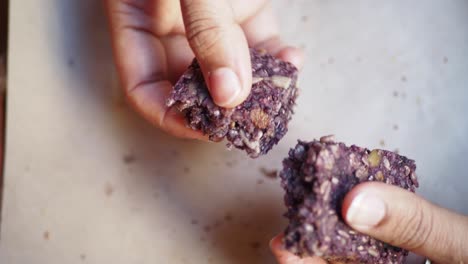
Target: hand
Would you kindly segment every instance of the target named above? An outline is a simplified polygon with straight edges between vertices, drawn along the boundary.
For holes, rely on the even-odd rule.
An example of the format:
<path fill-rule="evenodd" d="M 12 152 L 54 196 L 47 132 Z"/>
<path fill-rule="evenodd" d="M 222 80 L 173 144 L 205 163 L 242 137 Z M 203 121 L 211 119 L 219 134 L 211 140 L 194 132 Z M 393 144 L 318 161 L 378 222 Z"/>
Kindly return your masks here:
<path fill-rule="evenodd" d="M 152 123 L 173 135 L 190 138 L 202 138 L 201 134 L 185 127 L 185 121 L 175 110 L 166 108 L 165 101 L 175 82 L 188 66 L 195 55 L 199 61 L 210 92 L 215 103 L 224 107 L 234 107 L 246 99 L 250 91 L 252 78 L 249 52 L 248 47 L 262 47 L 280 58 L 291 62 L 300 67 L 302 63 L 302 53 L 297 49 L 283 45 L 278 36 L 278 31 L 269 1 L 265 0 L 147 0 L 105 0 L 106 8 L 109 17 L 116 65 L 127 97 L 136 110 Z"/>
<path fill-rule="evenodd" d="M 397 187 L 381 183 L 369 182 L 358 185 L 346 195 L 343 203 L 342 214 L 347 223 L 354 229 L 388 243 L 411 251 L 417 254 L 424 256 L 437 263 L 468 263 L 468 217 L 454 213 L 431 203 L 410 192 Z M 271 247 L 280 264 L 312 264 L 325 263 L 320 258 L 307 258 L 301 259 L 282 249 L 280 236 L 272 240 Z"/>

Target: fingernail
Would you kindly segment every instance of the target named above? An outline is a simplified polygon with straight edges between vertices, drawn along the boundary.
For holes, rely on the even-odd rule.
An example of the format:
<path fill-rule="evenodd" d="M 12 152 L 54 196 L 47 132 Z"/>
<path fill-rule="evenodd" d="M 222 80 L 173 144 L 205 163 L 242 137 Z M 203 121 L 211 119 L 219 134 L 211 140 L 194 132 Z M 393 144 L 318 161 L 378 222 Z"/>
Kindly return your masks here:
<path fill-rule="evenodd" d="M 282 242 L 281 239 L 282 236 L 280 235 L 278 235 L 274 237 L 270 240 L 269 245 L 271 249 L 273 249 L 282 250 L 283 248 Z"/>
<path fill-rule="evenodd" d="M 241 83 L 238 77 L 232 69 L 224 67 L 211 72 L 210 77 L 210 83 L 209 87 L 210 89 L 210 93 L 215 103 L 220 106 L 228 106 L 237 99 L 238 96 L 241 92 Z"/>
<path fill-rule="evenodd" d="M 277 237 L 272 238 L 269 242 L 269 247 L 273 249 L 275 245 L 274 246 L 275 238 Z"/>
<path fill-rule="evenodd" d="M 384 219 L 386 212 L 386 208 L 385 204 L 381 198 L 373 194 L 365 193 L 361 193 L 356 196 L 351 203 L 351 204 L 347 211 L 346 215 L 346 219 L 349 225 L 357 229 L 368 229 L 376 226 Z"/>

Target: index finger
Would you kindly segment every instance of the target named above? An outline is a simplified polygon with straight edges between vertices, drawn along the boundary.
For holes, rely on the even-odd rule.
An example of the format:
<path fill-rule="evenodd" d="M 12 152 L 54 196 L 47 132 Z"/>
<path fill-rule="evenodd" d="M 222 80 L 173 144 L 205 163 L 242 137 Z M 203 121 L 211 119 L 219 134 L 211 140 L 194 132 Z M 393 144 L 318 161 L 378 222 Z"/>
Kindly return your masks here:
<path fill-rule="evenodd" d="M 226 0 L 181 0 L 181 7 L 187 38 L 194 53 L 198 60 L 207 84 L 208 89 L 213 100 L 216 104 L 222 107 L 232 108 L 240 104 L 247 98 L 250 93 L 252 81 L 252 73 L 249 49 L 247 41 L 241 27 L 236 21 L 230 2 Z"/>

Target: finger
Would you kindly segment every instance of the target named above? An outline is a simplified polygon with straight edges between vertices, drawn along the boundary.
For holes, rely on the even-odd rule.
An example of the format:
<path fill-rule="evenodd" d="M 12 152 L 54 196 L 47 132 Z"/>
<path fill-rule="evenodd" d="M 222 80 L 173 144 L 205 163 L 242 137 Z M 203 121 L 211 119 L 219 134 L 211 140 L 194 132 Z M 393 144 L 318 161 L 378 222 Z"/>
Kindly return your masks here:
<path fill-rule="evenodd" d="M 271 240 L 270 244 L 270 248 L 273 254 L 277 260 L 279 264 L 326 264 L 326 262 L 320 258 L 316 257 L 313 257 L 301 258 L 285 250 L 282 244 L 282 235 L 278 235 Z"/>
<path fill-rule="evenodd" d="M 353 189 L 344 199 L 342 211 L 344 218 L 352 228 L 395 246 L 401 247 L 427 257 L 434 261 L 442 263 L 468 263 L 468 247 L 465 241 L 468 236 L 468 218 L 449 211 L 433 204 L 404 189 L 386 184 L 373 182 L 361 184 Z"/>
<path fill-rule="evenodd" d="M 271 4 L 268 0 L 260 9 L 243 23 L 242 26 L 248 41 L 250 47 L 263 48 L 279 58 L 290 62 L 300 69 L 302 68 L 304 60 L 304 55 L 302 50 L 294 47 L 288 46 L 283 42 L 281 40 L 279 36 L 279 31 Z"/>
<path fill-rule="evenodd" d="M 138 111 L 149 121 L 159 127 L 177 136 L 183 136 L 191 138 L 199 138 L 200 134 L 185 127 L 183 120 L 171 114 L 165 104 L 165 101 L 171 88 L 171 84 L 167 80 L 167 66 L 164 48 L 159 38 L 154 34 L 151 20 L 146 19 L 146 6 L 129 5 L 130 1 L 118 1 L 108 0 L 106 3 L 106 8 L 109 17 L 115 61 L 125 93 L 129 101 L 134 107 Z"/>
<path fill-rule="evenodd" d="M 165 48 L 165 51 L 168 63 L 167 67 L 168 69 L 168 79 L 174 84 L 187 69 L 187 66 L 192 62 L 194 55 L 189 45 L 185 35 L 177 34 L 170 34 L 170 35 L 162 37 L 161 40 Z"/>
<path fill-rule="evenodd" d="M 224 107 L 234 107 L 244 101 L 250 92 L 252 75 L 249 49 L 244 33 L 241 28 L 236 22 L 229 3 L 227 0 L 181 0 L 181 4 L 187 38 L 199 62 L 212 97 L 215 103 Z"/>
<path fill-rule="evenodd" d="M 174 136 L 182 138 L 187 138 L 203 140 L 209 140 L 201 132 L 192 130 L 186 127 L 184 118 L 179 112 L 172 108 L 166 108 L 165 103 L 168 96 L 172 89 L 172 84 L 168 81 L 157 81 L 156 83 L 142 84 L 132 91 L 129 97 L 132 104 L 136 109 L 154 125 L 161 128 L 166 132 Z"/>

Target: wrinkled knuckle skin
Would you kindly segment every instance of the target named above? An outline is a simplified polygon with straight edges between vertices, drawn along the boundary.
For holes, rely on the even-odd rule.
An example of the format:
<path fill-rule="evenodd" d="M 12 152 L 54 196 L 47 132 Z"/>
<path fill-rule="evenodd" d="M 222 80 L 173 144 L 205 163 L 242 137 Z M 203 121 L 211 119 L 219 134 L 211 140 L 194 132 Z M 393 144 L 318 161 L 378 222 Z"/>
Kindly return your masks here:
<path fill-rule="evenodd" d="M 214 13 L 208 9 L 194 6 L 193 8 L 189 8 L 187 18 L 186 24 L 187 38 L 190 43 L 192 47 L 197 53 L 198 57 L 204 57 L 212 55 L 215 46 L 221 39 L 223 32 L 224 25 L 222 19 L 217 17 L 219 14 Z"/>
<path fill-rule="evenodd" d="M 209 19 L 200 18 L 200 19 L 191 22 L 188 28 L 187 32 L 187 38 L 200 57 L 206 57 L 212 55 L 214 51 L 214 48 L 221 38 L 222 34 L 222 30 L 220 26 L 216 24 L 216 22 Z"/>
<path fill-rule="evenodd" d="M 394 241 L 390 241 L 391 244 L 399 245 L 409 250 L 414 250 L 420 248 L 427 243 L 429 237 L 432 230 L 433 222 L 433 217 L 432 212 L 426 208 L 421 200 L 417 200 L 412 212 L 408 212 L 407 216 L 402 216 L 403 220 L 396 224 L 399 224 L 394 231 L 395 237 Z"/>

